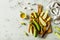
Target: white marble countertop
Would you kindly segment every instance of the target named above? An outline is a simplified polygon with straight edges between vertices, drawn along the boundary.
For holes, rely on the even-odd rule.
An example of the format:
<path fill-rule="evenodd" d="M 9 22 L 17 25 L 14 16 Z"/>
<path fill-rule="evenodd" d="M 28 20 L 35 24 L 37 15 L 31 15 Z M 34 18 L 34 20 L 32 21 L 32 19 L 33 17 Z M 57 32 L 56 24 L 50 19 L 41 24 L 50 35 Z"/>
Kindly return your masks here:
<path fill-rule="evenodd" d="M 27 20 L 24 20 L 20 18 L 20 16 L 19 15 L 20 13 L 18 12 L 23 11 L 26 12 L 27 14 L 30 14 L 32 12 L 28 10 L 25 10 L 23 8 L 20 8 L 20 6 L 17 6 L 13 8 L 11 6 L 14 6 L 16 2 L 17 3 L 17 0 L 0 0 L 0 40 L 60 40 L 57 38 L 57 36 L 52 33 L 51 34 L 48 34 L 48 36 L 44 39 L 43 38 L 37 37 L 36 38 L 29 34 L 28 38 L 27 36 L 25 36 L 24 31 L 26 31 L 27 32 L 28 29 L 27 28 L 28 28 L 28 22 L 29 22 L 29 20 L 27 21 Z M 28 0 L 26 1 L 26 0 L 24 0 L 24 2 L 30 2 L 33 3 L 36 2 L 37 4 L 42 4 L 44 6 L 44 9 L 47 9 L 45 8 L 47 5 L 48 4 L 48 0 L 32 0 L 32 1 L 31 0 Z M 27 24 L 26 26 L 21 26 L 20 22 L 26 22 Z M 31 7 L 34 8 L 34 11 L 36 11 L 37 10 L 37 6 L 36 7 L 35 6 Z M 21 2 L 22 0 L 20 0 Z M 13 1 L 13 3 L 11 1 Z M 25 6 L 27 6 L 27 4 Z M 55 26 L 52 24 L 53 26 Z M 53 27 L 52 27 L 53 28 Z M 54 29 L 53 30 L 54 30 Z"/>

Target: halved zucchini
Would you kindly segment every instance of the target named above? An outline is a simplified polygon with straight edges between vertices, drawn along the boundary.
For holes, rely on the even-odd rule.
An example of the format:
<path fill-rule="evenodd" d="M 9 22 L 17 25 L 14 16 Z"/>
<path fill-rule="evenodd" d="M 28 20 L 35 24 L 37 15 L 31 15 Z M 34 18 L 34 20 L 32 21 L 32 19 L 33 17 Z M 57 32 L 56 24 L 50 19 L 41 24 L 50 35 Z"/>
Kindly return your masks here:
<path fill-rule="evenodd" d="M 60 38 L 60 33 L 54 32 L 55 35 L 59 38 Z"/>
<path fill-rule="evenodd" d="M 39 25 L 33 18 L 33 23 L 35 24 L 38 31 L 40 31 L 41 30 Z"/>
<path fill-rule="evenodd" d="M 43 16 L 43 19 L 46 19 L 48 14 L 48 12 L 47 10 Z"/>
<path fill-rule="evenodd" d="M 37 30 L 34 24 L 32 24 L 33 28 L 34 28 L 33 33 L 34 37 L 37 37 Z"/>
<path fill-rule="evenodd" d="M 30 16 L 32 18 L 34 18 L 34 16 L 32 12 Z"/>
<path fill-rule="evenodd" d="M 33 12 L 36 19 L 38 16 L 36 12 L 35 12 Z"/>
<path fill-rule="evenodd" d="M 43 16 L 44 12 L 43 10 L 42 13 L 41 12 L 40 16 Z"/>
<path fill-rule="evenodd" d="M 46 26 L 46 22 L 40 17 L 39 16 L 39 20 L 43 26 Z"/>
<path fill-rule="evenodd" d="M 50 21 L 51 17 L 48 17 L 46 21 L 46 22 Z"/>
<path fill-rule="evenodd" d="M 60 27 L 57 27 L 56 25 L 55 29 L 60 32 Z"/>
<path fill-rule="evenodd" d="M 34 27 L 30 26 L 30 33 L 33 34 L 33 28 Z"/>
<path fill-rule="evenodd" d="M 34 37 L 37 37 L 37 31 L 35 27 L 34 28 Z"/>

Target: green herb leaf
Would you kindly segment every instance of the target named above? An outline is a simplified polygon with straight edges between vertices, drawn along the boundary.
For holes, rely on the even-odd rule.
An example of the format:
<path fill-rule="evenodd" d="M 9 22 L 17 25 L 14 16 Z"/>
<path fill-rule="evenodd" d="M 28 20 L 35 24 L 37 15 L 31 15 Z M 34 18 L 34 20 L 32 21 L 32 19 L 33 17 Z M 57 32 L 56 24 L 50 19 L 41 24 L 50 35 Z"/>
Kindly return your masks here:
<path fill-rule="evenodd" d="M 26 36 L 29 36 L 27 32 L 24 32 Z"/>

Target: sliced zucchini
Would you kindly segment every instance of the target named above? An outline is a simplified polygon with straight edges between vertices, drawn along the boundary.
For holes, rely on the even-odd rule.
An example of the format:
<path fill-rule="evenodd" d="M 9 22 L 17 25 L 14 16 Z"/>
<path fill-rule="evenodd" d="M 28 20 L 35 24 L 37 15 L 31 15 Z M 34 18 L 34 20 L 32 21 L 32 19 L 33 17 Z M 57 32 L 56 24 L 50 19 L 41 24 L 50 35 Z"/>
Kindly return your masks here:
<path fill-rule="evenodd" d="M 25 35 L 28 36 L 29 36 L 27 32 L 24 31 Z"/>
<path fill-rule="evenodd" d="M 32 26 L 30 26 L 30 30 L 31 36 L 33 34 L 32 31 Z"/>
<path fill-rule="evenodd" d="M 33 18 L 33 23 L 35 24 L 38 31 L 40 31 L 41 30 L 39 25 Z"/>
<path fill-rule="evenodd" d="M 33 18 L 34 18 L 34 13 L 31 13 L 30 17 Z"/>
<path fill-rule="evenodd" d="M 34 28 L 34 37 L 37 37 L 37 31 L 35 27 Z"/>
<path fill-rule="evenodd" d="M 46 19 L 48 14 L 48 12 L 47 10 L 43 16 L 43 19 Z"/>
<path fill-rule="evenodd" d="M 36 12 L 33 12 L 36 19 L 38 17 Z"/>
<path fill-rule="evenodd" d="M 43 26 L 46 26 L 46 22 L 40 17 L 39 16 L 39 20 Z"/>
<path fill-rule="evenodd" d="M 60 27 L 56 27 L 54 28 L 60 32 Z"/>
<path fill-rule="evenodd" d="M 32 18 L 34 18 L 34 16 L 32 15 L 29 16 Z"/>
<path fill-rule="evenodd" d="M 50 21 L 51 17 L 48 17 L 46 21 L 46 22 Z"/>
<path fill-rule="evenodd" d="M 42 13 L 41 12 L 40 16 L 43 16 L 44 12 L 43 10 Z"/>
<path fill-rule="evenodd" d="M 55 32 L 54 34 L 59 37 L 57 38 L 60 38 L 60 33 Z"/>
<path fill-rule="evenodd" d="M 33 33 L 34 37 L 37 37 L 37 30 L 34 24 L 32 24 L 33 28 L 34 28 Z"/>

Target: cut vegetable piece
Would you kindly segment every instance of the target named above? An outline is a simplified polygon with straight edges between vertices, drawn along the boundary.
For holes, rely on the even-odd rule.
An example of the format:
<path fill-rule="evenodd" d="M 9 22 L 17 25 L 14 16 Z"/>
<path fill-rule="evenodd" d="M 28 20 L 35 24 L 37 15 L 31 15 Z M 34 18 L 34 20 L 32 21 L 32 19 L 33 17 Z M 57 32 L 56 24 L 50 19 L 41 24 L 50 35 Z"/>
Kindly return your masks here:
<path fill-rule="evenodd" d="M 39 22 L 39 24 L 42 28 L 43 26 L 39 20 L 38 19 Z"/>
<path fill-rule="evenodd" d="M 39 25 L 33 18 L 33 23 L 35 24 L 38 31 L 40 31 L 41 30 Z"/>
<path fill-rule="evenodd" d="M 40 16 L 43 16 L 44 12 L 43 10 L 42 13 L 41 12 Z"/>
<path fill-rule="evenodd" d="M 30 33 L 33 34 L 33 31 L 32 33 L 33 29 L 31 25 L 30 28 Z"/>
<path fill-rule="evenodd" d="M 34 18 L 34 16 L 32 12 L 30 16 L 32 18 Z"/>
<path fill-rule="evenodd" d="M 34 37 L 37 37 L 37 31 L 35 27 L 34 28 Z"/>
<path fill-rule="evenodd" d="M 47 10 L 43 16 L 43 19 L 46 19 L 48 14 L 48 12 Z"/>
<path fill-rule="evenodd" d="M 33 33 L 34 37 L 37 37 L 37 30 L 34 24 L 32 24 L 33 28 Z"/>
<path fill-rule="evenodd" d="M 48 17 L 46 21 L 46 22 L 50 21 L 51 17 Z"/>
<path fill-rule="evenodd" d="M 36 19 L 38 17 L 36 12 L 33 12 Z"/>
<path fill-rule="evenodd" d="M 44 27 L 39 21 L 39 25 L 41 26 L 41 31 L 39 31 L 39 34 L 42 35 L 43 33 L 43 27 Z"/>
<path fill-rule="evenodd" d="M 25 35 L 28 36 L 29 36 L 27 32 L 24 31 Z"/>
<path fill-rule="evenodd" d="M 34 34 L 34 27 L 32 27 L 32 34 Z"/>
<path fill-rule="evenodd" d="M 26 23 L 22 22 L 21 21 L 21 25 L 26 25 Z"/>
<path fill-rule="evenodd" d="M 34 18 L 33 14 L 32 16 L 31 14 L 31 18 Z"/>
<path fill-rule="evenodd" d="M 30 33 L 31 25 L 32 27 L 31 21 L 28 29 L 29 34 Z"/>
<path fill-rule="evenodd" d="M 43 26 L 46 26 L 46 22 L 40 17 L 39 16 L 39 20 Z"/>
<path fill-rule="evenodd" d="M 58 35 L 58 38 L 60 38 L 60 34 L 56 32 L 54 33 L 57 37 Z"/>
<path fill-rule="evenodd" d="M 56 27 L 54 28 L 60 32 L 60 27 Z"/>
<path fill-rule="evenodd" d="M 39 19 L 37 18 L 35 19 L 37 23 L 39 23 Z"/>
<path fill-rule="evenodd" d="M 42 11 L 42 7 L 43 9 L 42 5 L 38 5 L 38 14 L 39 16 Z"/>

